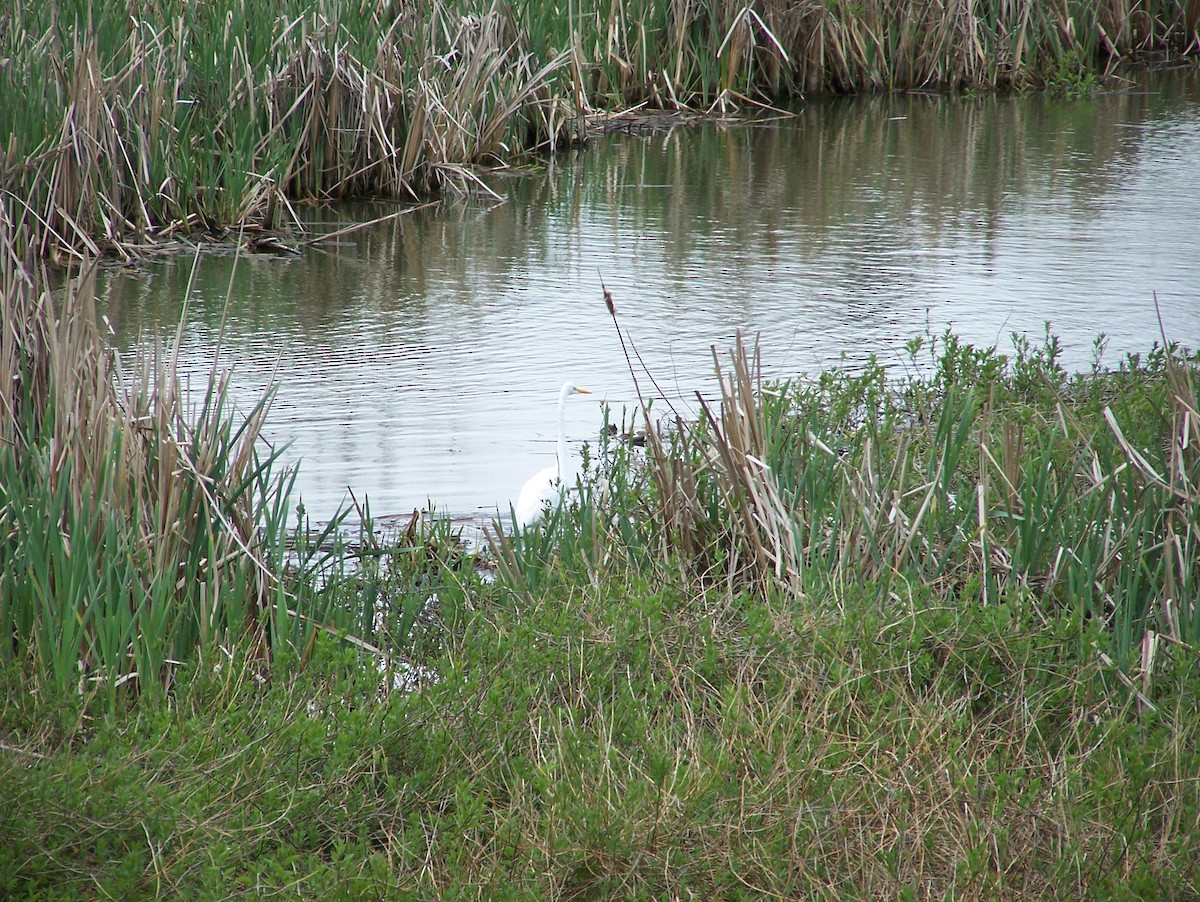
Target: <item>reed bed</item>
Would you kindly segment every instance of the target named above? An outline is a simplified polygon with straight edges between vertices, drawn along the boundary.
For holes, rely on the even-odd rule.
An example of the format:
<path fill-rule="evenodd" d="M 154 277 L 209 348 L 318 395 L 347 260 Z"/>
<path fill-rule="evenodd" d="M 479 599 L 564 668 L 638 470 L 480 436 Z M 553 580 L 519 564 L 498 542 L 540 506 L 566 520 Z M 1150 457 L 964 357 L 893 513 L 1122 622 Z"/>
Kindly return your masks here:
<path fill-rule="evenodd" d="M 648 444 L 643 487 L 606 494 L 611 498 L 639 498 L 637 512 L 622 514 L 655 526 L 653 543 L 700 585 L 720 580 L 808 597 L 835 597 L 849 586 L 872 585 L 898 612 L 911 611 L 915 586 L 939 605 L 1029 605 L 1047 624 L 1066 612 L 1079 624 L 1102 624 L 1109 638 L 1103 659 L 1144 674 L 1143 688 L 1151 686 L 1159 647 L 1168 644 L 1187 659 L 1200 653 L 1200 444 L 1200 356 L 1169 345 L 1129 357 L 1109 372 L 1097 362 L 1092 373 L 1072 377 L 1058 365 L 1059 345 L 1049 332 L 1040 346 L 1017 337 L 1011 355 L 965 345 L 949 334 L 910 343 L 910 373 L 898 379 L 873 363 L 860 373 L 829 371 L 816 380 L 763 387 L 758 353 L 738 343 L 724 363 L 714 354 L 723 394 L 715 408 L 702 398 L 699 422 L 658 424 Z"/>
<path fill-rule="evenodd" d="M 12 236 L 0 227 L 0 249 L 6 281 L 0 299 L 0 534 L 0 629 L 7 638 L 0 650 L 1 659 L 21 662 L 38 681 L 114 701 L 123 685 L 157 692 L 173 669 L 201 648 L 210 656 L 220 646 L 238 644 L 249 655 L 267 660 L 271 619 L 286 627 L 288 603 L 279 575 L 287 515 L 283 507 L 290 476 L 258 442 L 270 397 L 239 415 L 229 408 L 226 374 L 213 373 L 201 398 L 189 402 L 175 370 L 172 350 L 124 363 L 108 350 L 98 329 L 89 274 L 79 275 L 57 298 L 12 262 Z"/>
<path fill-rule="evenodd" d="M 721 108 L 827 90 L 1023 87 L 1049 84 L 1078 85 L 1122 59 L 1196 51 L 1198 5 L 1192 0 L 1157 1 L 1131 9 L 1121 0 L 1062 5 L 885 3 L 823 4 L 760 0 L 750 4 L 705 0 L 670 3 L 618 0 L 585 8 L 567 0 L 512 6 L 475 0 L 381 4 L 359 0 L 279 0 L 264 7 L 238 0 L 193 4 L 163 1 L 139 5 L 136 16 L 115 0 L 50 4 L 19 0 L 0 21 L 0 133 L 10 136 L 0 158 L 0 188 L 19 244 L 60 262 L 104 253 L 131 256 L 165 240 L 290 226 L 293 201 L 351 195 L 407 198 L 446 188 L 479 189 L 478 167 L 505 163 L 532 149 L 552 149 L 583 137 L 589 114 L 645 103 L 666 108 Z"/>
<path fill-rule="evenodd" d="M 230 229 L 274 229 L 291 222 L 290 200 L 366 194 L 405 199 L 451 185 L 473 187 L 475 180 L 466 167 L 514 155 L 545 139 L 554 111 L 542 103 L 544 84 L 562 59 L 533 60 L 501 7 L 457 11 L 444 4 L 414 4 L 389 11 L 372 3 L 281 2 L 262 8 L 236 0 L 212 4 L 147 3 L 132 17 L 123 3 L 53 5 L 22 3 L 5 19 L 0 38 L 0 126 L 10 137 L 3 164 L 5 203 L 18 226 L 17 243 L 58 261 L 107 254 L 132 255 L 157 240 L 200 235 L 227 236 Z M 553 123 L 558 132 L 567 127 L 560 115 Z"/>
<path fill-rule="evenodd" d="M 1197 356 L 1166 347 L 1075 378 L 1061 370 L 1054 338 L 1002 355 L 942 336 L 911 343 L 911 372 L 890 377 L 877 365 L 777 386 L 762 380 L 759 350 L 741 343 L 714 358 L 722 387 L 693 420 L 650 418 L 645 450 L 605 430 L 589 454 L 578 496 L 535 529 L 494 539 L 495 574 L 464 557 L 451 530 L 413 520 L 390 542 L 378 537 L 364 501 L 356 546 L 299 531 L 286 551 L 273 461 L 254 437 L 263 407 L 243 419 L 224 415 L 219 377 L 195 409 L 183 404 L 166 355 L 146 368 L 120 365 L 99 343 L 85 280 L 56 303 L 23 270 L 4 270 L 0 456 L 0 736 L 0 795 L 9 807 L 0 859 L 0 892 L 12 896 L 283 895 L 722 898 L 1189 897 L 1200 891 L 1197 681 Z M 308 551 L 326 540 L 333 549 L 316 565 Z"/>

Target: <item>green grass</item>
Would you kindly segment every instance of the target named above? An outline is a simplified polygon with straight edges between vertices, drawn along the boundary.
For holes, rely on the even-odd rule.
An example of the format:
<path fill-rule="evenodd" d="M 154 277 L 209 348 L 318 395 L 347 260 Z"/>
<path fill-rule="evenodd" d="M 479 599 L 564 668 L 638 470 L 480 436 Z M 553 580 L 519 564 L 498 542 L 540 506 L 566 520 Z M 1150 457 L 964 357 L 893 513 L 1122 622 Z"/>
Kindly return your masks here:
<path fill-rule="evenodd" d="M 1194 662 L 1178 661 L 1156 688 L 1163 715 L 1146 714 L 1093 664 L 1087 642 L 1105 639 L 1066 616 L 1047 621 L 1019 594 L 992 607 L 945 606 L 918 590 L 910 612 L 882 601 L 870 587 L 798 603 L 791 595 L 704 595 L 608 573 L 599 588 L 554 581 L 530 602 L 495 584 L 471 588 L 472 617 L 445 632 L 443 648 L 428 658 L 441 678 L 418 693 L 380 695 L 378 674 L 325 638 L 304 673 L 259 683 L 241 656 L 181 672 L 170 706 L 144 699 L 120 715 L 88 720 L 69 699 L 32 693 L 18 669 L 5 670 L 0 796 L 7 800 L 0 883 L 9 898 L 183 895 L 210 899 L 249 894 L 487 898 L 545 897 L 738 898 L 775 894 L 793 898 L 1102 897 L 1188 896 L 1197 892 L 1194 828 L 1200 809 Z"/>

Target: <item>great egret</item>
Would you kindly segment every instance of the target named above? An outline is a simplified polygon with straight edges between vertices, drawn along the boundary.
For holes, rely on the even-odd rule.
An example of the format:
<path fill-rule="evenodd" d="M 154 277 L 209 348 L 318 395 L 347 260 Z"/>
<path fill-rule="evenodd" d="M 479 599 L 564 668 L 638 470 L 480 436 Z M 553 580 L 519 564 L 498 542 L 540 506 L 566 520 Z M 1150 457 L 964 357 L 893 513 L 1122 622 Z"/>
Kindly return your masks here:
<path fill-rule="evenodd" d="M 545 468 L 537 473 L 526 482 L 521 491 L 514 511 L 516 523 L 524 529 L 540 520 L 547 507 L 557 505 L 563 494 L 562 480 L 567 471 L 567 456 L 565 430 L 565 405 L 568 398 L 575 394 L 590 394 L 589 390 L 577 386 L 568 380 L 561 387 L 558 404 L 558 428 L 556 464 Z"/>

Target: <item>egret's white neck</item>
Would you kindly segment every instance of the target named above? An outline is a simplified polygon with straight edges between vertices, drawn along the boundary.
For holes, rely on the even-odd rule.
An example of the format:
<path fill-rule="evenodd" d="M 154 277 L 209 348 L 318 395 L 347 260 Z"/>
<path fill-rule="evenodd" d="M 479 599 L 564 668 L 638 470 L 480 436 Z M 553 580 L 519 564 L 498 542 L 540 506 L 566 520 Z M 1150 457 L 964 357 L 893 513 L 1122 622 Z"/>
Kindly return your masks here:
<path fill-rule="evenodd" d="M 557 468 L 557 482 L 562 482 L 567 472 L 567 450 L 565 433 L 566 423 L 566 400 L 573 393 L 569 384 L 564 385 L 560 393 L 558 408 Z"/>

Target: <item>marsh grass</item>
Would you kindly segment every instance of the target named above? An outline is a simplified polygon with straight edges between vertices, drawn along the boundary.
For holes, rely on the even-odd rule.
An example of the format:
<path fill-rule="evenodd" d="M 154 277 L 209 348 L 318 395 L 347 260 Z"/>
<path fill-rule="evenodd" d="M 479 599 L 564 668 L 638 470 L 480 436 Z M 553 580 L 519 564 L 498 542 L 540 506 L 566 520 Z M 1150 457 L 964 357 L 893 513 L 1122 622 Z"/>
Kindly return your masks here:
<path fill-rule="evenodd" d="M 994 605 L 1017 590 L 1034 599 L 1049 620 L 1063 612 L 1105 624 L 1122 665 L 1136 662 L 1147 636 L 1159 635 L 1190 650 L 1200 648 L 1196 604 L 1200 549 L 1194 524 L 1200 517 L 1196 447 L 1197 357 L 1172 346 L 1128 358 L 1114 371 L 1071 377 L 1059 366 L 1057 341 L 1048 333 L 1041 347 L 1017 338 L 1012 355 L 963 345 L 950 333 L 930 343 L 925 361 L 919 341 L 910 346 L 912 373 L 897 380 L 873 363 L 857 374 L 835 371 L 765 391 L 754 383 L 757 357 L 739 346 L 732 355 L 732 378 L 722 378 L 721 417 L 704 407 L 704 419 L 685 432 L 673 429 L 649 457 L 653 504 L 646 521 L 662 525 L 666 544 L 688 560 L 720 560 L 725 576 L 737 571 L 737 560 L 755 561 L 752 573 L 816 594 L 867 579 L 902 609 L 918 584 L 945 603 Z"/>
<path fill-rule="evenodd" d="M 1160 639 L 1176 658 L 1200 655 L 1200 473 L 1199 354 L 1165 344 L 1104 369 L 1099 338 L 1091 373 L 1071 375 L 1060 366 L 1061 346 L 1048 327 L 1041 343 L 1014 335 L 1011 353 L 963 344 L 951 333 L 910 341 L 905 372 L 889 372 L 872 360 L 857 373 L 832 369 L 811 380 L 763 385 L 759 350 L 738 340 L 725 356 L 712 351 L 720 398 L 698 397 L 700 418 L 687 423 L 676 413 L 659 418 L 643 400 L 638 415 L 647 428 L 644 454 L 603 435 L 598 464 L 580 487 L 576 508 L 515 545 L 497 535 L 502 575 L 528 591 L 565 560 L 586 568 L 590 585 L 599 583 L 600 562 L 616 561 L 704 591 L 787 591 L 800 599 L 868 583 L 888 602 L 906 611 L 917 588 L 940 604 L 994 606 L 1016 595 L 1029 600 L 1048 622 L 1060 616 L 1102 625 L 1119 674 L 1136 670 L 1150 686 Z M 631 337 L 622 332 L 611 292 L 604 295 L 639 390 L 647 380 Z"/>
<path fill-rule="evenodd" d="M 532 150 L 553 149 L 583 138 L 589 115 L 636 105 L 717 110 L 820 91 L 1052 87 L 1072 93 L 1085 90 L 1112 65 L 1140 54 L 1196 51 L 1196 4 L 1167 0 L 1130 8 L 1117 0 L 1061 6 L 1017 4 L 833 3 L 617 0 L 587 7 L 559 0 L 517 5 L 471 0 L 389 4 L 285 0 L 265 8 L 239 0 L 185 4 L 164 0 L 140 5 L 136 17 L 115 0 L 47 4 L 20 0 L 0 20 L 0 133 L 10 136 L 0 152 L 3 198 L 18 244 L 61 263 L 102 254 L 132 257 L 165 240 L 232 239 L 236 233 L 295 226 L 292 200 L 349 196 L 407 199 L 442 189 L 485 191 L 479 168 L 505 164 Z"/>
<path fill-rule="evenodd" d="M 376 664 L 390 665 L 419 638 L 414 624 L 436 596 L 446 612 L 454 610 L 453 570 L 462 563 L 461 546 L 447 523 L 414 521 L 397 535 L 379 535 L 364 510 L 357 543 L 343 537 L 346 510 L 318 529 L 291 523 L 295 472 L 261 436 L 272 398 L 270 390 L 247 409 L 235 409 L 229 397 L 231 373 L 214 365 L 193 391 L 186 390 L 179 369 L 180 333 L 171 344 L 123 359 L 107 343 L 95 310 L 91 270 L 78 274 L 52 293 L 43 276 L 21 266 L 8 223 L 0 223 L 0 524 L 0 660 L 24 670 L 36 690 L 77 693 L 100 712 L 143 692 L 155 697 L 170 689 L 178 667 L 197 658 L 215 665 L 231 655 L 257 661 L 263 679 L 279 664 L 304 667 L 320 634 L 337 636 Z"/>

